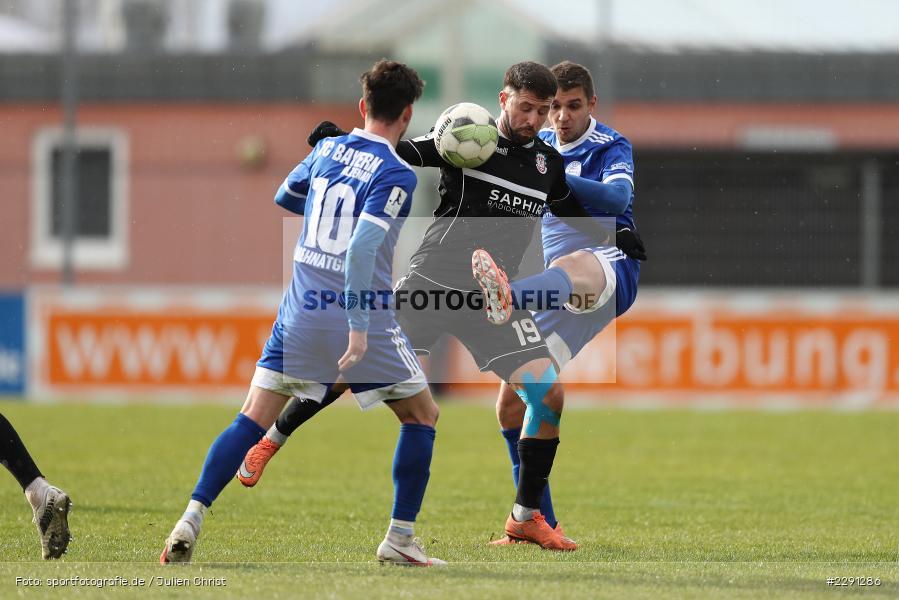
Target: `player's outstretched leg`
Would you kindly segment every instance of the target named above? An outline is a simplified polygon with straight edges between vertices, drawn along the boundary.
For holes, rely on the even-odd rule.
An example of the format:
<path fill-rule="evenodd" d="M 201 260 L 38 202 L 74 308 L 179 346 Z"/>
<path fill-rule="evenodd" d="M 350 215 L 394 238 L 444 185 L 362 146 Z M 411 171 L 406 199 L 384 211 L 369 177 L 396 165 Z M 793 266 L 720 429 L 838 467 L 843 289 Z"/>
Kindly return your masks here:
<path fill-rule="evenodd" d="M 525 310 L 561 310 L 570 300 L 575 289 L 573 282 L 566 269 L 554 265 L 539 273 L 510 282 L 510 288 L 515 308 Z"/>
<path fill-rule="evenodd" d="M 220 434 L 210 447 L 200 475 L 185 511 L 166 540 L 160 559 L 161 564 L 190 561 L 197 542 L 205 513 L 233 476 L 247 451 L 260 440 L 288 400 L 287 396 L 252 385 L 244 406 L 231 425 Z"/>
<path fill-rule="evenodd" d="M 33 521 L 38 530 L 44 559 L 57 559 L 67 552 L 68 545 L 71 539 L 67 517 L 72 504 L 67 494 L 58 488 L 50 485 L 43 476 L 12 425 L 4 416 L 0 413 L 0 461 L 16 478 L 23 490 L 26 499 L 32 507 Z"/>
<path fill-rule="evenodd" d="M 471 261 L 473 277 L 481 288 L 484 296 L 484 304 L 488 319 L 492 324 L 501 325 L 510 319 L 513 309 L 512 297 L 509 284 L 506 274 L 495 262 L 489 253 L 482 249 L 477 249 L 473 252 Z"/>
<path fill-rule="evenodd" d="M 484 293 L 487 316 L 491 323 L 501 325 L 509 319 L 514 309 L 529 310 L 561 310 L 570 299 L 575 290 L 572 280 L 564 267 L 555 264 L 542 272 L 510 283 L 505 273 L 496 263 L 486 250 L 478 249 L 472 253 L 472 274 Z"/>
<path fill-rule="evenodd" d="M 248 451 L 237 472 L 237 477 L 241 484 L 248 488 L 256 485 L 261 477 L 268 463 L 287 441 L 294 431 L 311 418 L 338 399 L 345 389 L 346 385 L 340 385 L 332 388 L 321 402 L 308 398 L 294 397 L 262 439 Z"/>
<path fill-rule="evenodd" d="M 428 556 L 423 548 L 419 539 L 414 536 L 414 523 L 421 506 L 429 478 L 429 471 L 436 432 L 435 427 L 439 412 L 430 392 L 426 389 L 412 397 L 388 403 L 402 423 L 393 462 L 393 478 L 395 490 L 392 518 L 385 538 L 378 547 L 376 555 L 380 562 L 408 566 L 437 566 L 447 564 L 442 560 Z"/>
<path fill-rule="evenodd" d="M 558 381 L 556 371 L 548 359 L 540 359 L 526 364 L 513 375 L 512 380 L 517 386 L 516 392 L 527 405 L 522 436 L 518 443 L 520 466 L 517 495 L 512 512 L 508 518 L 505 527 L 506 535 L 516 540 L 524 540 L 538 544 L 545 549 L 568 551 L 577 549 L 577 544 L 549 525 L 540 510 L 541 497 L 550 474 L 559 440 L 559 426 L 563 401 L 562 387 Z M 535 373 L 540 373 L 539 378 L 535 377 Z"/>

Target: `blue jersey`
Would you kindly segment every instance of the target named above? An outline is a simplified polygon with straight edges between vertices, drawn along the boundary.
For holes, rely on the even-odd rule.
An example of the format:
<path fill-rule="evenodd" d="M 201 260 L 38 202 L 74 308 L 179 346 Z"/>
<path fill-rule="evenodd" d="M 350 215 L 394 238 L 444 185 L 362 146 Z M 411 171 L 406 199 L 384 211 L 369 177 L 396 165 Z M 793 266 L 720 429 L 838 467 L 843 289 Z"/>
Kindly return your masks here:
<path fill-rule="evenodd" d="M 591 117 L 590 124 L 584 134 L 575 141 L 560 145 L 552 128 L 541 130 L 538 135 L 543 140 L 557 149 L 562 156 L 568 173 L 603 183 L 624 179 L 634 186 L 634 167 L 631 144 L 625 137 Z M 597 246 L 597 241 L 571 227 L 547 211 L 543 217 L 542 226 L 542 239 L 546 263 L 582 248 Z M 633 194 L 623 214 L 615 215 L 596 210 L 587 209 L 593 216 L 616 221 L 617 228 L 625 227 L 634 228 L 632 205 Z"/>
<path fill-rule="evenodd" d="M 369 221 L 387 233 L 376 255 L 371 284 L 370 323 L 372 327 L 391 327 L 394 322 L 393 311 L 385 308 L 392 285 L 392 262 L 395 247 L 403 221 L 408 214 L 417 180 L 413 169 L 399 157 L 387 139 L 355 128 L 349 135 L 322 139 L 310 155 L 290 173 L 284 183 L 286 193 L 298 200 L 303 200 L 304 228 L 295 248 L 292 283 L 286 291 L 279 310 L 279 320 L 285 325 L 305 328 L 347 331 L 347 316 L 341 294 L 345 288 L 345 262 L 352 235 L 360 221 Z"/>

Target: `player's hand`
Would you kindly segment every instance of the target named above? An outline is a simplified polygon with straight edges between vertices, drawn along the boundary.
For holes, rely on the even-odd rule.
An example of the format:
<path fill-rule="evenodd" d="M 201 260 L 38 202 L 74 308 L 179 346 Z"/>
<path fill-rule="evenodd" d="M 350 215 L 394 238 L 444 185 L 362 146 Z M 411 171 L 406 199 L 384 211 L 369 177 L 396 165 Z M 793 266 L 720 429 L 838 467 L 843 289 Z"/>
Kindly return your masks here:
<path fill-rule="evenodd" d="M 307 139 L 309 146 L 314 147 L 321 140 L 325 138 L 345 135 L 348 134 L 335 124 L 329 121 L 323 121 L 316 126 L 309 135 Z"/>
<path fill-rule="evenodd" d="M 637 232 L 628 228 L 621 228 L 616 233 L 616 246 L 631 258 L 641 261 L 647 260 L 646 251 L 642 240 Z"/>
<path fill-rule="evenodd" d="M 367 350 L 367 331 L 361 331 L 350 329 L 348 346 L 344 355 L 339 359 L 338 364 L 339 371 L 343 372 L 351 368 L 360 362 Z"/>

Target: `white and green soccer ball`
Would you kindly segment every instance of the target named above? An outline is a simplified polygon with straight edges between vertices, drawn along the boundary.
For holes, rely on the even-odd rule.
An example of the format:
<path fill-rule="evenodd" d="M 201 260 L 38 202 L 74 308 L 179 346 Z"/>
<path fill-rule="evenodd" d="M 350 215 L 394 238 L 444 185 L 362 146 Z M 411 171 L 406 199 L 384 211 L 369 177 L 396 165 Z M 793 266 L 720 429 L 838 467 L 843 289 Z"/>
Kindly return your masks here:
<path fill-rule="evenodd" d="M 494 153 L 498 140 L 498 132 L 495 121 L 489 111 L 479 105 L 472 103 L 459 103 L 447 108 L 436 121 L 434 129 L 434 141 L 438 152 L 445 161 L 457 168 L 475 168 L 486 162 Z"/>

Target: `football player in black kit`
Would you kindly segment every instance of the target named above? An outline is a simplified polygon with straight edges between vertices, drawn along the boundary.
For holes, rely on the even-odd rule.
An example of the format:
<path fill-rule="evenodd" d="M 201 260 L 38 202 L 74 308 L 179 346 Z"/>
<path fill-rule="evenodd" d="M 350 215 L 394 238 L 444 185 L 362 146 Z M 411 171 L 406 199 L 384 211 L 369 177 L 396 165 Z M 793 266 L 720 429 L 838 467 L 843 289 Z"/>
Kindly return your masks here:
<path fill-rule="evenodd" d="M 68 524 L 68 514 L 72 504 L 67 493 L 48 483 L 11 423 L 0 413 L 0 463 L 10 471 L 19 483 L 33 512 L 33 521 L 38 530 L 44 559 L 57 559 L 66 553 L 71 537 Z"/>
<path fill-rule="evenodd" d="M 563 391 L 544 339 L 527 310 L 516 309 L 504 323 L 485 330 L 484 315 L 480 308 L 490 304 L 472 278 L 472 257 L 475 250 L 485 249 L 510 278 L 514 277 L 545 209 L 599 240 L 608 241 L 611 235 L 581 207 L 566 184 L 563 160 L 556 150 L 537 137 L 557 90 L 557 81 L 548 67 L 534 62 L 521 62 L 507 69 L 499 96 L 501 111 L 498 121 L 499 139 L 495 155 L 476 169 L 455 169 L 439 156 L 431 134 L 398 143 L 397 154 L 413 166 L 440 168 L 440 203 L 421 244 L 394 292 L 398 320 L 417 352 L 428 352 L 443 332 L 454 336 L 468 349 L 482 371 L 491 370 L 514 388 L 529 409 L 518 445 L 520 468 L 516 499 L 504 529 L 511 539 L 535 543 L 546 549 L 572 551 L 578 544 L 547 524 L 539 509 L 559 441 L 559 425 L 563 404 Z M 248 452 L 238 477 L 245 486 L 255 485 L 268 461 L 298 426 L 338 398 L 346 387 L 338 382 L 321 403 L 295 398 L 261 442 Z M 335 125 L 325 122 L 315 129 L 309 140 L 312 145 L 325 137 L 342 133 Z M 463 307 L 452 311 L 452 296 L 462 300 Z M 425 306 L 411 302 L 414 297 L 428 299 Z"/>

